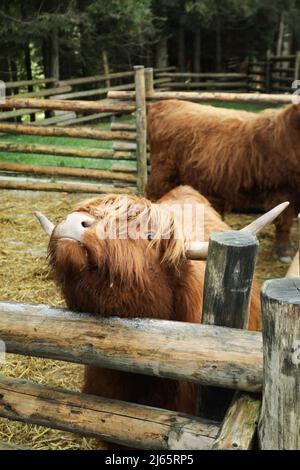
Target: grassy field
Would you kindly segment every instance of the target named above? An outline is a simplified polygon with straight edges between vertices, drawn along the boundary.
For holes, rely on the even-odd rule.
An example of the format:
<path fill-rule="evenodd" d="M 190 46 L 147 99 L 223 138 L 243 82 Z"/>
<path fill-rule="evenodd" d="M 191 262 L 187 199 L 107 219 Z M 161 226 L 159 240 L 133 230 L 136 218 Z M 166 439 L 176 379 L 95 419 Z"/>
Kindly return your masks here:
<path fill-rule="evenodd" d="M 40 165 L 61 166 L 83 168 L 110 169 L 113 162 L 109 160 L 77 158 L 61 156 L 43 155 L 36 155 L 16 153 L 6 153 L 4 152 L 0 154 L 0 161 L 5 161 L 15 163 L 23 163 Z M 0 141 L 9 141 L 18 143 L 31 144 L 56 145 L 72 147 L 97 148 L 111 149 L 113 143 L 109 141 L 101 141 L 84 139 L 53 137 L 44 137 L 21 135 L 16 136 L 10 135 L 0 136 Z M 240 109 L 254 112 L 258 112 L 268 107 L 266 106 L 257 104 L 223 103 L 215 103 L 214 106 L 235 109 Z M 97 124 L 95 127 L 106 130 L 110 130 L 110 122 Z M 128 162 L 119 162 L 122 164 L 128 164 Z"/>

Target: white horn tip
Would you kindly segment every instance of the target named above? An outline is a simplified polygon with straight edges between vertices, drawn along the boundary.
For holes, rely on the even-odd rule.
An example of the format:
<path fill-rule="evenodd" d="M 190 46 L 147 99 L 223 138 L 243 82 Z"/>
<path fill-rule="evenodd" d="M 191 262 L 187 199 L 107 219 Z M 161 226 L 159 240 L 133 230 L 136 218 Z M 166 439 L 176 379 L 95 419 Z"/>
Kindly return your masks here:
<path fill-rule="evenodd" d="M 47 234 L 47 235 L 51 236 L 52 233 L 54 228 L 54 224 L 47 219 L 47 217 L 40 212 L 39 211 L 35 211 L 34 214 L 37 218 L 40 224 L 43 229 Z"/>

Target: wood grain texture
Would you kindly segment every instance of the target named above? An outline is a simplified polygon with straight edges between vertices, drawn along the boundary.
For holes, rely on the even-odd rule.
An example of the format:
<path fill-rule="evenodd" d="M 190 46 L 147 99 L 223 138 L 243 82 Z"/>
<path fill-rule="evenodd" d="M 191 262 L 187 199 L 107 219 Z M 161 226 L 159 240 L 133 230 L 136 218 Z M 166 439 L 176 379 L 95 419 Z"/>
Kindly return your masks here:
<path fill-rule="evenodd" d="M 190 416 L 170 411 L 113 400 L 31 383 L 24 380 L 4 377 L 0 377 L 0 416 L 13 420 L 40 425 L 89 436 L 97 437 L 109 442 L 144 449 L 210 449 L 219 430 L 217 423 L 196 419 Z"/>
<path fill-rule="evenodd" d="M 248 450 L 253 448 L 259 416 L 261 404 L 261 398 L 255 395 L 237 392 L 236 392 L 232 402 L 226 413 L 220 432 L 213 446 L 213 450 Z"/>
<path fill-rule="evenodd" d="M 224 233 L 213 233 L 210 238 L 205 276 L 202 320 L 204 324 L 223 326 L 243 329 L 247 327 L 250 296 L 258 244 L 256 237 L 240 232 L 231 231 Z M 230 391 L 203 387 L 199 387 L 199 395 L 198 412 L 200 416 L 213 419 L 222 420 L 234 394 Z"/>
<path fill-rule="evenodd" d="M 286 278 L 266 281 L 262 288 L 262 309 L 263 331 L 264 363 L 264 383 L 262 408 L 259 426 L 259 438 L 261 450 L 300 450 L 300 435 L 299 431 L 300 417 L 300 278 Z"/>
<path fill-rule="evenodd" d="M 147 129 L 146 106 L 146 95 L 144 66 L 134 66 L 135 76 L 135 90 L 136 112 L 136 148 L 137 170 L 137 184 L 138 194 L 142 196 L 144 195 L 145 187 L 147 183 L 148 174 L 147 169 Z"/>
<path fill-rule="evenodd" d="M 230 102 L 251 103 L 274 104 L 291 104 L 293 96 L 285 94 L 246 93 L 206 92 L 164 91 L 155 91 L 149 98 L 149 100 L 158 100 L 175 99 L 192 101 L 197 102 L 206 102 L 204 101 L 213 102 Z M 135 100 L 135 92 L 117 91 L 108 92 L 107 97 L 111 99 L 128 100 Z"/>
<path fill-rule="evenodd" d="M 158 320 L 108 318 L 96 318 L 91 315 L 74 313 L 63 310 L 50 308 L 45 305 L 27 305 L 0 301 L 0 337 L 6 344 L 6 351 L 15 353 L 101 366 L 162 377 L 184 379 L 201 384 L 258 392 L 262 387 L 262 333 L 237 330 L 213 326 Z"/>
<path fill-rule="evenodd" d="M 0 103 L 0 109 L 8 109 L 33 108 L 51 110 L 59 110 L 85 113 L 96 112 L 116 112 L 131 113 L 135 111 L 135 104 L 109 102 L 85 101 L 78 101 L 74 100 L 70 101 L 64 100 L 50 100 L 23 98 L 8 98 L 5 103 Z"/>
<path fill-rule="evenodd" d="M 107 149 L 85 148 L 72 147 L 37 144 L 23 144 L 6 141 L 0 141 L 0 152 L 34 154 L 53 155 L 59 155 L 68 157 L 91 158 L 101 159 L 118 160 L 131 160 L 135 161 L 135 156 L 130 152 L 125 151 L 120 152 Z"/>
<path fill-rule="evenodd" d="M 0 132 L 12 134 L 32 135 L 61 137 L 84 138 L 98 140 L 111 140 L 115 139 L 126 140 L 134 140 L 136 136 L 135 132 L 127 132 L 123 130 L 111 131 L 88 127 L 62 127 L 54 126 L 42 127 L 19 124 L 11 123 L 0 123 Z"/>

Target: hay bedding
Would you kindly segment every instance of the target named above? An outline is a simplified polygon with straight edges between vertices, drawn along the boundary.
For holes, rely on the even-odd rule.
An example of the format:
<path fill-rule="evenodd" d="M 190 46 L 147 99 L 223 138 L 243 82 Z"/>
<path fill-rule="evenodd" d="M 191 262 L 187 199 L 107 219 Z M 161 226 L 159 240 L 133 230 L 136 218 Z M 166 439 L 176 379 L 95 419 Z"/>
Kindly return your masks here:
<path fill-rule="evenodd" d="M 48 273 L 46 254 L 47 238 L 40 228 L 33 215 L 33 211 L 37 209 L 48 215 L 54 223 L 63 218 L 84 196 L 79 194 L 52 193 L 9 191 L 0 191 L 0 300 L 5 300 L 29 303 L 45 303 L 54 307 L 65 307 L 64 302 Z M 77 391 L 82 379 L 82 366 L 73 364 L 14 355 L 8 355 L 6 365 L 0 365 L 1 374 L 22 378 L 38 383 L 61 387 Z M 56 449 L 60 450 L 73 449 L 93 449 L 102 447 L 96 440 L 83 438 L 72 434 L 37 426 L 19 423 L 0 418 L 0 440 L 12 442 L 37 449 Z M 257 278 L 261 282 L 268 278 L 284 276 L 287 269 L 286 265 L 274 260 L 273 254 L 274 228 L 270 227 L 264 231 L 260 237 L 260 248 L 256 272 Z M 254 219 L 254 215 L 231 214 L 226 216 L 226 222 L 237 230 Z M 295 222 L 292 234 L 295 247 L 297 243 L 297 228 Z"/>

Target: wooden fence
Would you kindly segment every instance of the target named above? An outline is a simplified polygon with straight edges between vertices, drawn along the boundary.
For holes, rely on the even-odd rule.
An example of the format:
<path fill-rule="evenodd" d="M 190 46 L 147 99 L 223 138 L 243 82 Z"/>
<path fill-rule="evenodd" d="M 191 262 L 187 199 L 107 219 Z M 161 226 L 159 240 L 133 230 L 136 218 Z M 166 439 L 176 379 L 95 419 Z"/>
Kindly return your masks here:
<path fill-rule="evenodd" d="M 206 324 L 193 324 L 159 320 L 108 318 L 97 318 L 88 314 L 78 314 L 41 305 L 28 305 L 0 302 L 0 339 L 4 342 L 7 352 L 105 367 L 173 379 L 182 379 L 199 384 L 199 395 L 209 387 L 218 388 L 219 400 L 225 393 L 224 388 L 236 391 L 223 419 L 216 421 L 165 410 L 88 395 L 31 383 L 21 379 L 0 376 L 0 417 L 96 437 L 106 441 L 142 449 L 238 449 L 300 449 L 299 425 L 300 419 L 299 345 L 300 325 L 299 278 L 287 278 L 267 281 L 262 288 L 262 305 L 263 333 L 245 331 L 250 293 L 258 242 L 254 236 L 236 232 L 214 234 L 210 240 L 204 287 L 203 320 Z M 200 403 L 206 408 L 205 394 Z M 215 271 L 223 275 L 215 277 Z M 223 282 L 216 282 L 221 277 Z"/>

